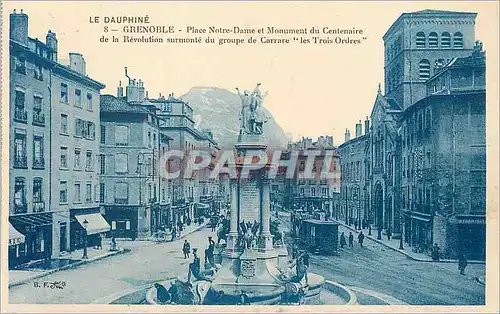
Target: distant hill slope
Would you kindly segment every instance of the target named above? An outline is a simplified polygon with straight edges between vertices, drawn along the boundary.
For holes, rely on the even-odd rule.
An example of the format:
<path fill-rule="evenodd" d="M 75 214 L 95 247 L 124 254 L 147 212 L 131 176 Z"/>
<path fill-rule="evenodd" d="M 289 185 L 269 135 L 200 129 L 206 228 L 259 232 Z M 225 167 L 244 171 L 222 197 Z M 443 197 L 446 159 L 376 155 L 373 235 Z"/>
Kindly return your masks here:
<path fill-rule="evenodd" d="M 239 121 L 239 113 L 241 109 L 241 100 L 237 94 L 227 90 L 214 87 L 193 87 L 184 95 L 180 97 L 190 104 L 194 110 L 194 119 L 197 124 L 197 129 L 211 129 L 215 138 L 218 142 L 221 148 L 226 148 L 231 147 L 236 143 L 238 135 L 240 122 Z M 273 116 L 265 107 L 264 101 L 264 112 L 270 118 L 268 122 L 264 124 L 264 132 L 265 138 L 269 146 L 276 147 L 285 147 L 288 140 L 286 135 L 283 130 L 275 121 Z"/>

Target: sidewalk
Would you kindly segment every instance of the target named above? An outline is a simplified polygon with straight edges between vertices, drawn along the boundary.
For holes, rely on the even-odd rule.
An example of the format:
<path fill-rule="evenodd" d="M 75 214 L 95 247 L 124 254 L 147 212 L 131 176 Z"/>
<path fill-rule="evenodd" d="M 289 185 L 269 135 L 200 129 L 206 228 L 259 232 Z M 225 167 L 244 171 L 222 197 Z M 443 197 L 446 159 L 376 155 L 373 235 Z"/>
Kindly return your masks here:
<path fill-rule="evenodd" d="M 9 270 L 9 288 L 23 284 L 32 280 L 46 276 L 59 271 L 78 266 L 89 263 L 111 256 L 130 252 L 130 249 L 121 249 L 111 252 L 106 249 L 96 250 L 92 248 L 88 248 L 87 254 L 89 259 L 83 259 L 83 250 L 79 250 L 56 258 L 45 261 L 40 261 L 35 263 L 27 269 L 19 270 Z"/>
<path fill-rule="evenodd" d="M 98 250 L 91 247 L 87 249 L 88 259 L 82 259 L 83 253 L 82 249 L 65 254 L 51 260 L 34 262 L 23 270 L 9 270 L 9 287 L 21 285 L 32 280 L 46 276 L 59 271 L 96 261 L 104 258 L 118 254 L 127 253 L 133 249 L 156 244 L 151 238 L 147 239 L 133 241 L 128 239 L 116 239 L 118 251 L 109 251 L 111 239 L 104 240 L 102 244 L 102 249 Z M 201 225 L 193 224 L 186 226 L 180 236 L 176 237 L 174 241 L 181 239 L 205 227 L 209 223 L 209 219 L 206 219 Z"/>
<path fill-rule="evenodd" d="M 366 238 L 383 245 L 393 250 L 405 255 L 409 258 L 416 261 L 427 262 L 436 262 L 432 260 L 431 257 L 424 253 L 419 253 L 413 252 L 411 247 L 406 245 L 408 243 L 403 243 L 404 250 L 399 250 L 400 244 L 400 239 L 394 239 L 388 240 L 386 235 L 382 234 L 382 239 L 380 240 L 377 239 L 378 232 L 376 229 L 372 229 L 372 235 L 368 235 L 369 231 L 368 229 L 359 230 L 355 230 L 354 226 L 350 226 L 341 221 L 333 219 L 329 219 L 338 223 L 348 229 L 357 233 L 362 231 Z M 450 259 L 441 259 L 437 262 L 442 263 L 452 263 L 456 264 L 459 261 Z M 470 260 L 467 264 L 476 264 L 485 265 L 485 261 L 480 261 Z"/>

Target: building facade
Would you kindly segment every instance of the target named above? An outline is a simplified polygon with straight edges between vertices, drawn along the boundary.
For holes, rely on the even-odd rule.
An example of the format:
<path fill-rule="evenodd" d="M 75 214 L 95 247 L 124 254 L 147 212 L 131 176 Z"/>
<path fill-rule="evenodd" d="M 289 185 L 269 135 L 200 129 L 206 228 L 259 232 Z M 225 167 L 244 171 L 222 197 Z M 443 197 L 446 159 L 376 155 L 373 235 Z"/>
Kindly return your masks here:
<path fill-rule="evenodd" d="M 28 16 L 22 12 L 18 13 L 14 11 L 10 16 L 10 42 L 9 49 L 10 61 L 9 86 L 10 90 L 9 99 L 10 108 L 9 135 L 10 148 L 9 177 L 10 182 L 9 189 L 9 230 L 14 231 L 9 240 L 9 267 L 14 267 L 19 264 L 34 260 L 50 257 L 52 253 L 52 205 L 50 201 L 50 172 L 51 124 L 50 117 L 51 105 L 50 74 L 55 62 L 53 52 L 48 44 L 28 37 Z M 19 231 L 14 238 L 15 231 Z"/>
<path fill-rule="evenodd" d="M 474 32 L 476 13 L 426 10 L 402 14 L 384 35 L 385 53 L 385 95 L 379 88 L 370 118 L 371 124 L 370 129 L 365 131 L 365 149 L 360 145 L 354 153 L 349 149 L 357 139 L 347 139 L 341 146 L 343 172 L 342 191 L 353 188 L 349 176 L 354 156 L 361 156 L 365 151 L 365 187 L 369 194 L 365 198 L 367 214 L 373 227 L 379 230 L 378 236 L 390 227 L 395 238 L 403 236 L 405 241 L 417 251 L 427 251 L 435 243 L 440 246 L 445 256 L 455 258 L 462 252 L 471 258 L 483 259 L 485 255 L 485 136 L 485 98 L 484 89 L 485 58 L 481 43 L 476 42 Z M 342 193 L 342 200 L 348 208 L 353 194 Z"/>
<path fill-rule="evenodd" d="M 330 136 L 322 136 L 314 143 L 311 138 L 305 138 L 295 143 L 290 143 L 287 149 L 282 155 L 282 160 L 291 160 L 293 155 L 297 155 L 297 163 L 293 178 L 286 178 L 286 170 L 280 173 L 271 185 L 271 202 L 279 209 L 296 211 L 298 210 L 307 212 L 311 214 L 315 213 L 329 217 L 334 217 L 339 215 L 340 207 L 340 166 L 338 149 L 333 144 L 333 138 Z M 312 171 L 313 177 L 304 177 L 302 174 L 306 171 L 307 157 L 314 154 L 314 161 L 312 165 Z M 326 171 L 329 171 L 331 177 L 326 177 L 322 174 Z M 327 169 L 325 163 L 330 162 L 328 170 Z"/>
<path fill-rule="evenodd" d="M 99 141 L 96 135 L 99 116 L 98 108 L 100 91 L 104 85 L 86 76 L 84 56 L 74 53 L 70 54 L 70 65 L 58 64 L 58 43 L 55 32 L 48 30 L 45 43 L 28 37 L 28 17 L 24 12 L 18 13 L 14 12 L 10 16 L 10 96 L 11 110 L 10 135 L 12 143 L 10 165 L 11 214 L 9 220 L 13 228 L 23 236 L 24 240 L 9 248 L 9 265 L 14 266 L 25 262 L 59 256 L 63 252 L 82 247 L 93 232 L 99 220 L 93 219 L 85 228 L 83 214 L 99 213 L 99 207 L 94 197 L 94 188 L 98 182 L 97 173 L 93 167 L 96 156 L 99 152 Z M 70 154 L 79 152 L 79 159 Z"/>
<path fill-rule="evenodd" d="M 143 83 L 130 79 L 123 97 L 123 87 L 118 87 L 117 97 L 110 95 L 102 95 L 101 100 L 101 152 L 99 165 L 101 179 L 99 188 L 100 203 L 104 206 L 106 219 L 111 225 L 111 236 L 122 238 L 146 238 L 159 229 L 164 227 L 171 222 L 169 190 L 168 183 L 160 177 L 160 154 L 166 152 L 169 146 L 169 138 L 160 132 L 159 121 L 154 108 L 145 101 Z"/>

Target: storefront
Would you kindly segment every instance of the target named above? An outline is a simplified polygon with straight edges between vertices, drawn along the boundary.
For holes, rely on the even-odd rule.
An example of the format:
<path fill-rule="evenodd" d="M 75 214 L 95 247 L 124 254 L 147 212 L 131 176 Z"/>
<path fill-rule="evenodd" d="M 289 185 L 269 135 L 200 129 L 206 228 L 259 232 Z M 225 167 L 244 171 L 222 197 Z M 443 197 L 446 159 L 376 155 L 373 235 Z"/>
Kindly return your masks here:
<path fill-rule="evenodd" d="M 52 213 L 43 212 L 45 213 L 34 213 L 9 216 L 9 269 L 30 261 L 50 258 L 52 251 Z"/>
<path fill-rule="evenodd" d="M 108 237 L 123 238 L 129 238 L 133 239 L 137 238 L 138 234 L 137 232 L 138 228 L 138 206 L 117 205 L 115 206 L 106 206 L 104 216 L 106 220 L 111 227 Z"/>
<path fill-rule="evenodd" d="M 100 207 L 95 208 L 77 209 L 70 209 L 70 251 L 73 251 L 81 249 L 86 245 L 88 247 L 96 246 L 99 242 L 100 233 L 105 233 L 110 230 L 110 227 L 100 212 Z"/>

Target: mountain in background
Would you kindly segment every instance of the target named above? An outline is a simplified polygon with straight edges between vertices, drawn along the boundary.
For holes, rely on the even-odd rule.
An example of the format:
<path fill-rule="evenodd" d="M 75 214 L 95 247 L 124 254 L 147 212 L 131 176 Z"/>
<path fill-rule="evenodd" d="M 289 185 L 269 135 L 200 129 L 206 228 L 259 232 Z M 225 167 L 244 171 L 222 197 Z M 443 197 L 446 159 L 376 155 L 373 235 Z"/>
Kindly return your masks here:
<path fill-rule="evenodd" d="M 194 120 L 199 130 L 210 129 L 221 148 L 232 148 L 237 141 L 240 123 L 239 118 L 239 114 L 241 110 L 241 99 L 237 94 L 227 90 L 214 87 L 192 87 L 185 95 L 181 96 L 182 100 L 188 102 L 193 109 Z M 285 147 L 288 141 L 288 137 L 274 119 L 273 115 L 265 108 L 266 102 L 263 107 L 265 115 L 269 117 L 269 121 L 263 125 L 264 137 L 268 145 L 272 147 Z"/>

